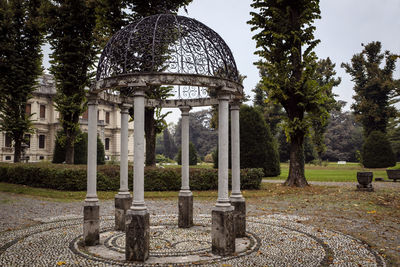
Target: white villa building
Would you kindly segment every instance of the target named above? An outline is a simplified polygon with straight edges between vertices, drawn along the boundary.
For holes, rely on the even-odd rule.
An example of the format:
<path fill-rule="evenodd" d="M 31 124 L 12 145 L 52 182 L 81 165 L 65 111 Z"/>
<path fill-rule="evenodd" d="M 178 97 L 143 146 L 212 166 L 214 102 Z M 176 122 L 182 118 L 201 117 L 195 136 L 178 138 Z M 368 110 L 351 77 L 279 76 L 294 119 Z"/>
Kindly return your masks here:
<path fill-rule="evenodd" d="M 58 130 L 61 127 L 59 123 L 59 114 L 54 105 L 53 98 L 56 93 L 55 81 L 50 74 L 45 74 L 39 78 L 39 84 L 38 88 L 33 94 L 33 98 L 30 99 L 26 107 L 26 112 L 32 114 L 32 118 L 34 133 L 25 135 L 29 141 L 28 146 L 25 151 L 25 155 L 29 162 L 35 162 L 43 160 L 51 161 L 53 154 L 55 143 L 55 137 Z M 100 94 L 98 109 L 98 121 L 97 132 L 104 145 L 105 150 L 106 160 L 120 160 L 120 140 L 121 118 L 120 111 L 117 100 L 118 96 L 105 93 Z M 10 137 L 4 132 L 0 132 L 0 142 L 1 146 L 0 155 L 0 162 L 13 162 L 14 149 Z M 129 145 L 128 150 L 129 160 L 133 161 L 133 122 L 129 122 Z M 88 122 L 87 111 L 80 117 L 80 127 L 83 132 L 87 132 Z"/>

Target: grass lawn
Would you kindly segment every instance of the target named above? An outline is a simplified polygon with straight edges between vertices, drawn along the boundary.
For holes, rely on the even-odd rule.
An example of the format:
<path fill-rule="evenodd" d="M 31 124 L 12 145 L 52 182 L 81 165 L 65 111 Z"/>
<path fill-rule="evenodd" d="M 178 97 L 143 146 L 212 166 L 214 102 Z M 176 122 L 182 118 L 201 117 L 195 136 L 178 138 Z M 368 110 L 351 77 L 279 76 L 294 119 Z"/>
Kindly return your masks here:
<path fill-rule="evenodd" d="M 356 173 L 360 171 L 369 171 L 373 172 L 374 178 L 381 177 L 387 180 L 386 168 L 378 169 L 369 169 L 361 167 L 358 163 L 350 163 L 344 164 L 330 163 L 326 166 L 317 166 L 309 164 L 306 164 L 305 169 L 305 173 L 307 181 L 324 181 L 347 182 L 357 182 Z M 281 175 L 277 177 L 268 177 L 264 179 L 279 179 L 286 180 L 288 175 L 289 167 L 289 163 L 281 163 Z M 400 166 L 399 163 L 395 166 Z"/>

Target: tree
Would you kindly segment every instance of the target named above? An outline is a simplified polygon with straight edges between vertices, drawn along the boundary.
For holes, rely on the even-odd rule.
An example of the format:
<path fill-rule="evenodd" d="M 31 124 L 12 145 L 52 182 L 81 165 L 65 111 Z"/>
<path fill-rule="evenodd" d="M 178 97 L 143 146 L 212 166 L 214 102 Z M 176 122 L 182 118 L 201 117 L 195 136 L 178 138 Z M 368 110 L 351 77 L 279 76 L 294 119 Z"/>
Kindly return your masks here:
<path fill-rule="evenodd" d="M 41 46 L 43 42 L 43 24 L 41 20 L 42 15 L 40 10 L 42 2 L 41 0 L 33 0 L 29 1 L 19 0 L 14 0 L 6 1 L 2 0 L 0 3 L 0 93 L 1 97 L 0 102 L 0 130 L 9 134 L 14 142 L 14 162 L 19 162 L 21 157 L 22 150 L 21 146 L 24 141 L 24 134 L 31 131 L 31 114 L 26 114 L 26 105 L 37 85 L 37 78 L 42 73 L 41 63 L 42 55 L 41 50 Z"/>
<path fill-rule="evenodd" d="M 164 155 L 169 158 L 173 160 L 177 152 L 177 147 L 170 133 L 168 128 L 165 128 L 163 131 L 163 139 Z"/>
<path fill-rule="evenodd" d="M 396 82 L 393 78 L 393 73 L 395 69 L 396 56 L 388 51 L 381 53 L 381 42 L 372 42 L 366 45 L 361 44 L 364 48 L 361 53 L 355 54 L 352 58 L 350 63 L 342 63 L 342 67 L 351 75 L 355 84 L 354 87 L 355 94 L 352 98 L 356 101 L 351 106 L 354 111 L 357 120 L 362 124 L 365 138 L 373 131 L 379 131 L 386 133 L 389 119 L 397 114 L 394 107 L 390 105 L 390 99 L 396 90 Z M 381 67 L 384 59 L 386 63 Z"/>
<path fill-rule="evenodd" d="M 193 143 L 191 142 L 189 142 L 189 165 L 197 165 L 197 152 L 195 147 Z M 178 164 L 178 165 L 182 165 L 182 149 L 180 148 L 176 156 L 176 160 Z"/>
<path fill-rule="evenodd" d="M 87 150 L 88 134 L 84 132 L 79 132 L 76 138 L 74 148 L 74 164 L 87 164 Z M 63 136 L 64 134 L 63 129 L 57 132 L 55 143 L 52 163 L 65 163 L 65 142 L 64 144 L 65 139 Z M 97 138 L 97 164 L 102 166 L 105 162 L 105 153 L 104 146 L 98 135 Z"/>
<path fill-rule="evenodd" d="M 382 132 L 378 131 L 372 131 L 367 137 L 363 146 L 362 153 L 362 162 L 364 167 L 371 168 L 384 168 L 394 166 L 396 165 L 396 159 L 386 134 Z"/>
<path fill-rule="evenodd" d="M 316 58 L 313 50 L 320 41 L 315 39 L 313 33 L 316 27 L 311 24 L 320 17 L 319 0 L 311 0 L 286 1 L 278 0 L 253 0 L 251 6 L 257 10 L 250 13 L 252 18 L 248 23 L 252 25 L 252 31 L 258 31 L 254 36 L 258 50 L 254 53 L 262 58 L 256 65 L 265 70 L 266 75 L 262 77 L 264 88 L 273 102 L 281 103 L 286 113 L 284 120 L 284 126 L 285 132 L 290 142 L 290 164 L 288 177 L 284 184 L 291 186 L 298 186 L 302 187 L 308 185 L 304 172 L 304 137 L 310 124 L 305 117 L 305 112 L 323 113 L 327 112 L 320 104 L 326 100 L 326 96 L 315 80 Z"/>
<path fill-rule="evenodd" d="M 277 144 L 274 140 L 267 124 L 266 124 L 261 112 L 257 109 L 243 104 L 240 109 L 240 162 L 241 168 L 263 168 L 265 176 L 276 176 L 280 174 L 279 154 L 278 153 Z"/>
<path fill-rule="evenodd" d="M 347 104 L 343 101 L 338 101 L 338 107 L 331 111 L 328 125 L 325 136 L 325 141 L 326 151 L 322 155 L 322 160 L 335 161 L 344 161 L 357 162 L 357 151 L 361 151 L 363 142 L 362 128 L 355 120 L 354 116 L 350 111 L 342 112 L 341 109 Z"/>
<path fill-rule="evenodd" d="M 50 72 L 54 75 L 56 82 L 57 92 L 54 100 L 56 107 L 60 114 L 60 123 L 63 129 L 65 137 L 65 162 L 71 165 L 74 161 L 74 148 L 75 140 L 79 131 L 79 116 L 85 111 L 85 88 L 89 86 L 91 75 L 90 71 L 93 66 L 96 56 L 97 49 L 95 45 L 94 30 L 96 20 L 95 13 L 95 6 L 93 1 L 83 0 L 55 0 L 48 3 L 48 40 L 53 52 L 50 56 L 51 62 Z"/>
<path fill-rule="evenodd" d="M 321 104 L 327 112 L 321 114 L 313 112 L 309 114 L 311 120 L 312 126 L 311 125 L 312 131 L 311 138 L 314 145 L 315 151 L 318 160 L 320 164 L 322 160 L 322 155 L 326 148 L 325 146 L 324 137 L 328 124 L 329 116 L 330 112 L 337 107 L 337 103 L 334 97 L 336 96 L 332 91 L 332 89 L 340 84 L 342 78 L 335 78 L 336 72 L 334 69 L 336 64 L 333 64 L 329 57 L 326 59 L 322 59 L 318 61 L 317 70 L 316 68 L 315 78 L 319 86 L 323 89 L 321 93 L 325 95 L 326 101 Z"/>
<path fill-rule="evenodd" d="M 210 153 L 216 148 L 218 140 L 218 132 L 211 128 L 211 119 L 212 115 L 210 110 L 201 110 L 201 111 L 189 113 L 189 139 L 194 145 L 199 154 L 200 157 L 204 157 L 206 155 Z M 176 144 L 181 144 L 181 118 L 176 126 L 174 139 Z"/>

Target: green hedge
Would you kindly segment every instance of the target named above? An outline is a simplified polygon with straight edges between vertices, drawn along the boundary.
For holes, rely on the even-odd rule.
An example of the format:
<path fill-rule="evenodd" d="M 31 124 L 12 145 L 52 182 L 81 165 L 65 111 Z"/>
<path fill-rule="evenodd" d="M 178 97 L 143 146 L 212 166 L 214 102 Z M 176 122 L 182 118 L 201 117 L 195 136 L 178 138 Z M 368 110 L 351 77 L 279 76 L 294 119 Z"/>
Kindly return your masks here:
<path fill-rule="evenodd" d="M 87 183 L 86 174 L 86 166 L 37 163 L 29 164 L 20 163 L 18 164 L 0 164 L 0 182 L 19 184 L 35 187 L 63 190 L 76 191 L 85 191 Z M 178 168 L 167 168 L 145 167 L 145 191 L 178 191 L 181 186 L 181 170 Z M 194 168 L 190 168 L 190 186 L 192 190 L 216 190 L 218 187 L 218 171 L 214 169 Z M 102 191 L 118 191 L 120 182 L 119 179 L 119 165 L 103 165 L 98 167 L 97 180 L 97 190 Z M 241 189 L 259 189 L 262 181 L 263 173 L 263 169 L 243 169 L 241 172 Z M 128 183 L 131 191 L 132 189 L 132 168 L 130 167 Z"/>

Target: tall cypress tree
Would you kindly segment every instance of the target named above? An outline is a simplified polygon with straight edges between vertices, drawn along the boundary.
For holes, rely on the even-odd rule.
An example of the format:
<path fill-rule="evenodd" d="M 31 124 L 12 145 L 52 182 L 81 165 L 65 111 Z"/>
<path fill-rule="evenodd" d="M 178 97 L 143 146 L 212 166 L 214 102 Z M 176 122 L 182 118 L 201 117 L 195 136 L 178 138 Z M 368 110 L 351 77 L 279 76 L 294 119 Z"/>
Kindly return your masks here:
<path fill-rule="evenodd" d="M 94 1 L 84 0 L 55 0 L 49 2 L 48 13 L 48 40 L 53 51 L 50 63 L 52 64 L 50 70 L 56 80 L 57 93 L 55 99 L 56 108 L 60 113 L 60 122 L 65 135 L 66 163 L 71 164 L 74 162 L 74 145 L 76 137 L 79 131 L 79 117 L 83 112 L 85 108 L 85 87 L 89 86 L 91 75 L 90 71 L 93 66 L 96 55 L 96 49 L 94 36 L 95 20 L 96 22 Z"/>
<path fill-rule="evenodd" d="M 386 133 L 388 122 L 390 118 L 396 116 L 396 109 L 391 105 L 390 100 L 391 96 L 396 92 L 396 83 L 400 82 L 393 79 L 393 73 L 396 67 L 395 65 L 397 56 L 387 51 L 381 52 L 382 47 L 380 42 L 372 42 L 363 46 L 364 48 L 362 52 L 354 55 L 351 60 L 351 63 L 343 63 L 342 66 L 351 76 L 355 84 L 354 88 L 355 94 L 353 97 L 355 101 L 351 106 L 354 111 L 357 120 L 362 124 L 365 138 L 373 131 L 379 131 Z M 381 66 L 385 59 L 385 63 L 383 67 Z"/>
<path fill-rule="evenodd" d="M 287 115 L 284 119 L 285 132 L 290 142 L 290 160 L 289 175 L 284 185 L 303 187 L 308 184 L 305 177 L 304 168 L 304 138 L 309 126 L 305 112 L 327 112 L 319 104 L 324 101 L 326 97 L 314 79 L 316 64 L 316 57 L 313 50 L 319 41 L 313 37 L 315 28 L 312 24 L 314 20 L 320 18 L 319 0 L 253 0 L 251 6 L 257 10 L 251 13 L 252 18 L 248 23 L 252 25 L 252 30 L 257 32 L 254 37 L 258 49 L 255 53 L 262 58 L 256 65 L 265 70 L 266 75 L 262 77 L 264 88 L 272 100 L 281 104 L 285 110 Z"/>
<path fill-rule="evenodd" d="M 31 97 L 37 83 L 37 78 L 42 73 L 41 62 L 42 57 L 41 50 L 41 46 L 43 42 L 43 26 L 40 9 L 42 2 L 41 0 L 32 0 L 28 1 L 22 0 L 0 0 L 0 93 L 1 97 L 0 102 L 0 129 L 9 134 L 14 142 L 14 162 L 19 162 L 21 155 L 21 145 L 24 140 L 24 133 L 31 132 L 31 119 L 29 114 L 26 114 L 26 106 L 27 102 Z"/>

